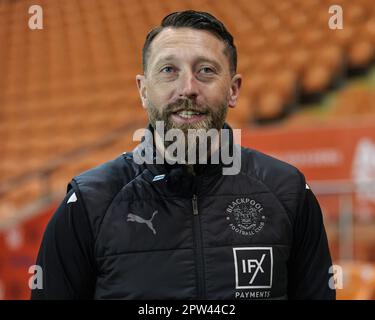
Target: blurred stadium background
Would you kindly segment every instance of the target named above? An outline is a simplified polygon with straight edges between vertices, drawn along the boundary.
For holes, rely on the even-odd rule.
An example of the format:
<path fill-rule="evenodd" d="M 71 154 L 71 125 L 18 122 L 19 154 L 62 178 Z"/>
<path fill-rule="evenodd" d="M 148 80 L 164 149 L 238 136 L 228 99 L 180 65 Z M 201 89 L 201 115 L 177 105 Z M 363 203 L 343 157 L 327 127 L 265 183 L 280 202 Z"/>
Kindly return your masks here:
<path fill-rule="evenodd" d="M 375 299 L 375 53 L 375 6 L 373 0 L 160 0 L 0 0 L 0 299 L 29 299 L 28 268 L 34 263 L 44 229 L 57 204 L 62 200 L 68 183 L 73 176 L 133 148 L 132 134 L 136 129 L 145 127 L 147 119 L 138 97 L 134 75 L 141 72 L 141 49 L 147 32 L 169 12 L 186 9 L 209 11 L 223 20 L 236 39 L 239 55 L 238 71 L 244 75 L 244 82 L 238 107 L 230 111 L 228 122 L 235 128 L 243 128 L 242 144 L 268 153 L 293 164 L 304 172 L 322 207 L 334 262 L 343 267 L 343 288 L 337 291 L 338 299 Z M 342 5 L 344 22 L 342 31 L 328 29 L 328 7 L 335 4 Z M 43 30 L 29 30 L 28 25 L 28 8 L 35 3 L 43 7 Z"/>

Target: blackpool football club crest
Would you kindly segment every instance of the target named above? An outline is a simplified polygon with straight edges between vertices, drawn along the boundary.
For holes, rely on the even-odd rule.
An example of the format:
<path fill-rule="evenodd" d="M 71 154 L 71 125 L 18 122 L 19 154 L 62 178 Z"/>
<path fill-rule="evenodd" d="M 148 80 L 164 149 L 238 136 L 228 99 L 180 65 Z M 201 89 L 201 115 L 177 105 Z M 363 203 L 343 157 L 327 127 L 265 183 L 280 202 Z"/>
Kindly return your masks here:
<path fill-rule="evenodd" d="M 263 208 L 261 204 L 250 198 L 237 198 L 229 204 L 226 210 L 227 218 L 230 227 L 233 231 L 245 236 L 252 236 L 259 232 L 264 227 L 266 218 L 263 213 Z"/>

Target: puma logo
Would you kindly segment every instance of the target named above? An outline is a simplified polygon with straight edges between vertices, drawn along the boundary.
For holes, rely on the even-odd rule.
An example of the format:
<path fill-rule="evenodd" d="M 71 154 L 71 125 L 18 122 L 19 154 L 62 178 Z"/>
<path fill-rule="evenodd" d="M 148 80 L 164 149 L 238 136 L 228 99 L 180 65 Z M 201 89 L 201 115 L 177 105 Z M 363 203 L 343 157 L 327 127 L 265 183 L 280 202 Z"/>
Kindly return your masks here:
<path fill-rule="evenodd" d="M 152 221 L 154 217 L 158 212 L 157 210 L 155 211 L 154 211 L 151 218 L 149 219 L 145 219 L 137 215 L 130 213 L 127 216 L 127 221 L 133 222 L 144 223 L 151 229 L 154 234 L 156 234 L 156 230 L 154 228 L 152 224 Z"/>

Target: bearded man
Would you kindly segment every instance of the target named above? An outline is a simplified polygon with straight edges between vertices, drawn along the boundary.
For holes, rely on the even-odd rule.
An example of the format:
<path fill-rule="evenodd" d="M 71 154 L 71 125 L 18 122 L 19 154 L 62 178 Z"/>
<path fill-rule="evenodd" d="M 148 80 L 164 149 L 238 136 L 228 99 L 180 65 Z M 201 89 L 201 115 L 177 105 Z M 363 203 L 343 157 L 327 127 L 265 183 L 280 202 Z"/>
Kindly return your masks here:
<path fill-rule="evenodd" d="M 37 261 L 43 272 L 43 288 L 32 289 L 32 299 L 335 299 L 335 290 L 329 286 L 331 259 L 320 208 L 302 173 L 292 166 L 254 150 L 237 146 L 233 139 L 233 131 L 225 121 L 228 109 L 235 107 L 240 92 L 242 76 L 236 72 L 237 53 L 233 38 L 222 22 L 208 13 L 189 10 L 172 13 L 147 35 L 143 50 L 143 75 L 137 75 L 136 80 L 143 107 L 147 110 L 149 118 L 148 134 L 135 150 L 77 176 L 69 183 L 67 195 L 47 226 Z M 196 136 L 189 137 L 190 130 L 219 132 L 199 152 L 198 162 L 190 161 L 188 154 L 197 154 L 198 148 Z M 235 171 L 223 172 L 231 165 L 224 156 L 226 148 L 236 166 Z M 157 130 L 158 126 L 166 133 L 177 129 L 176 139 L 167 139 Z M 152 150 L 151 157 L 139 161 L 148 150 Z M 206 161 L 200 161 L 202 152 Z M 178 157 L 182 149 L 185 156 Z M 156 161 L 160 154 L 163 161 Z"/>

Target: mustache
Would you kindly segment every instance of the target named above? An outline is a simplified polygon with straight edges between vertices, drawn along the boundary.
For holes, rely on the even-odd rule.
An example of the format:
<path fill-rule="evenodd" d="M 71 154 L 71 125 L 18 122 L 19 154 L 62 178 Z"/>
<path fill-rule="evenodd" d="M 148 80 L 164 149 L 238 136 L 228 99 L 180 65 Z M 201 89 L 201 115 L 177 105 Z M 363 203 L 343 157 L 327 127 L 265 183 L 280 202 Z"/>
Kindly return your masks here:
<path fill-rule="evenodd" d="M 182 111 L 192 111 L 202 113 L 208 113 L 208 108 L 204 106 L 199 105 L 194 101 L 190 99 L 179 99 L 174 102 L 170 104 L 169 103 L 165 109 L 165 114 L 170 114 Z"/>

